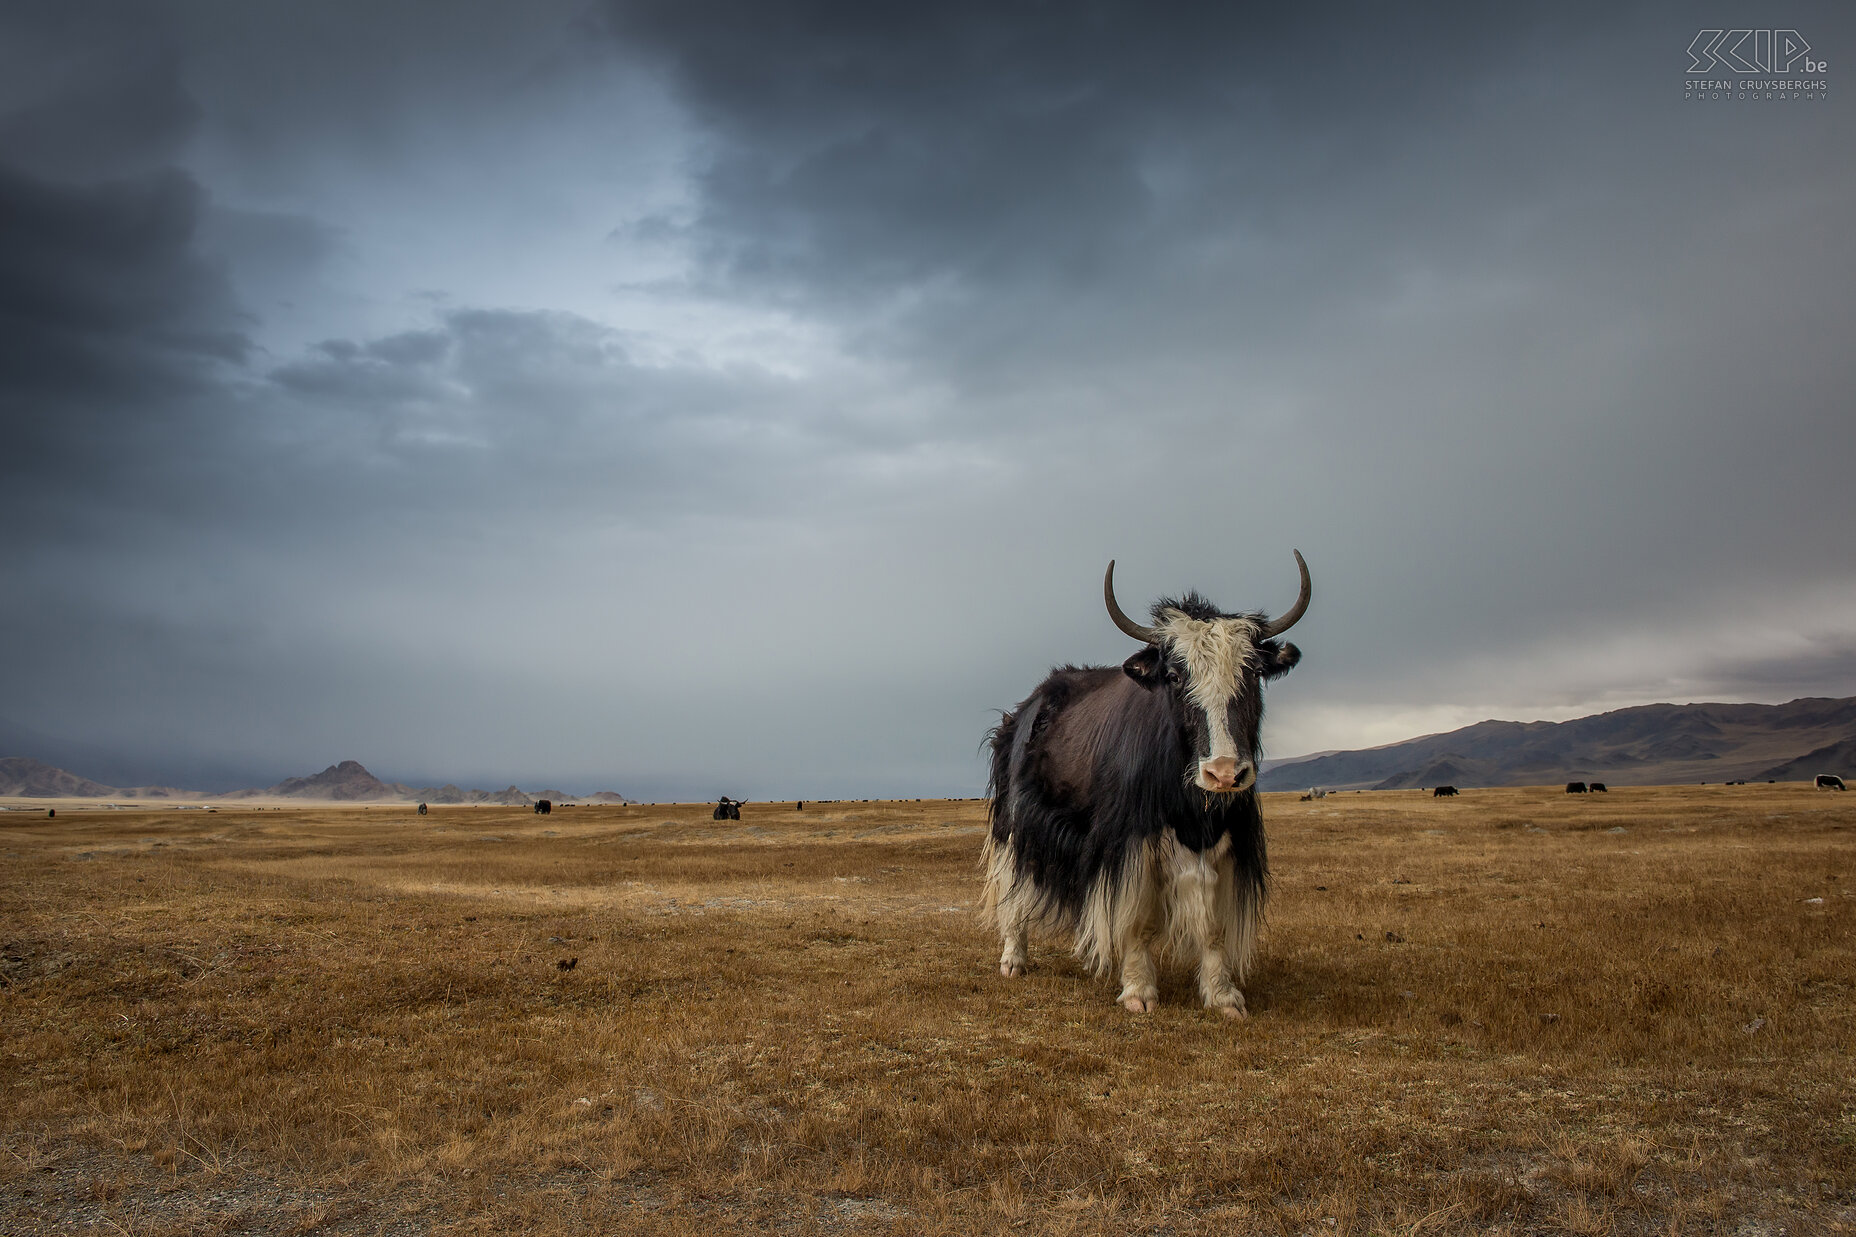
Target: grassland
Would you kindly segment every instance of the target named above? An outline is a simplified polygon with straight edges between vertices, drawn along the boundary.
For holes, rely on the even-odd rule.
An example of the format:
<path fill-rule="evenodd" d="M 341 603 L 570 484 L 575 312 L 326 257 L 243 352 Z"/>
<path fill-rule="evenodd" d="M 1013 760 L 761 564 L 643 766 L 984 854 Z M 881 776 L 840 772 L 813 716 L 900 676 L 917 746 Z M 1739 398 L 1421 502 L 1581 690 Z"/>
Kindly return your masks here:
<path fill-rule="evenodd" d="M 0 1233 L 868 1232 L 1239 1233 L 1496 1232 L 1792 1234 L 1856 1229 L 1855 798 L 1790 786 L 1630 789 L 1584 799 L 1542 789 L 1475 791 L 1441 802 L 1410 792 L 1267 799 L 1275 878 L 1249 1022 L 1234 1025 L 1193 1005 L 1188 977 L 1169 973 L 1157 1014 L 1129 1016 L 1053 942 L 1017 982 L 995 974 L 996 944 L 974 920 L 983 806 L 977 802 L 747 806 L 742 823 L 717 824 L 702 807 L 575 808 L 544 818 L 505 808 L 351 809 L 0 813 Z"/>

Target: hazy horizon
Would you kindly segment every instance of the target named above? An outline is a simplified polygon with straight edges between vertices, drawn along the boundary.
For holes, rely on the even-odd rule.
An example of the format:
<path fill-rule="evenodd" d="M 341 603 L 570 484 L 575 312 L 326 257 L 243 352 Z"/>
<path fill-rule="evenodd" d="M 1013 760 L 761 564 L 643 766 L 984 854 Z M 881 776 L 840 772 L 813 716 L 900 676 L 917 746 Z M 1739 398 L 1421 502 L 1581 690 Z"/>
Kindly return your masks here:
<path fill-rule="evenodd" d="M 392 782 L 617 790 L 637 798 L 972 795 L 983 782 L 982 735 L 1056 663 L 1118 664 L 1130 651 L 1100 602 L 1107 561 L 1129 612 L 1190 587 L 1232 610 L 1289 606 L 1299 548 L 1315 579 L 1298 668 L 1269 688 L 1266 756 L 1369 747 L 1488 719 L 1559 720 L 1637 704 L 1856 695 L 1856 485 L 1852 116 L 1840 79 L 1856 11 L 1820 3 L 1724 20 L 1784 25 L 1830 66 L 1808 98 L 1709 98 L 1686 88 L 1700 19 L 1672 6 L 1245 12 L 1225 6 L 1049 8 L 635 1 L 246 7 L 184 0 L 129 7 L 78 0 L 0 15 L 0 643 L 7 651 L 0 732 L 228 787 L 271 784 L 351 757 Z"/>

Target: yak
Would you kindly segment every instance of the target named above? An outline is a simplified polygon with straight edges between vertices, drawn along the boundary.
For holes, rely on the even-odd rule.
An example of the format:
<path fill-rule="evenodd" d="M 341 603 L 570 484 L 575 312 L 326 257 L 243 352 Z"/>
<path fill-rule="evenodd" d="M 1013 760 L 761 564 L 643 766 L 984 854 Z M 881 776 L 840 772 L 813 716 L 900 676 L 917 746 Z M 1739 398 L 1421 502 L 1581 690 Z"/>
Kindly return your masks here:
<path fill-rule="evenodd" d="M 1451 797 L 1458 796 L 1460 793 L 1456 787 L 1452 785 L 1434 787 L 1433 793 L 1433 797 Z"/>
<path fill-rule="evenodd" d="M 1129 1012 L 1150 1012 L 1158 1003 L 1156 947 L 1197 965 L 1202 1003 L 1233 1019 L 1247 1016 L 1241 985 L 1251 959 L 1267 884 L 1266 843 L 1256 790 L 1263 684 L 1297 665 L 1301 650 L 1277 639 L 1304 615 L 1313 590 L 1307 565 L 1297 551 L 1301 593 L 1292 608 L 1273 621 L 1261 612 L 1224 612 L 1194 591 L 1154 603 L 1146 626 L 1130 619 L 1115 601 L 1112 560 L 1104 577 L 1104 601 L 1114 625 L 1143 646 L 1120 666 L 1059 666 L 990 732 L 989 829 L 984 846 L 983 915 L 1002 937 L 999 971 L 1009 979 L 1027 970 L 1029 932 L 1035 927 L 1069 936 L 1076 956 L 1099 977 L 1119 968 L 1119 1001 Z"/>
<path fill-rule="evenodd" d="M 1814 787 L 1820 789 L 1830 789 L 1840 791 L 1846 790 L 1845 783 L 1840 776 L 1828 774 L 1820 774 L 1815 777 Z"/>
<path fill-rule="evenodd" d="M 534 814 L 551 814 L 553 805 L 550 799 L 543 798 L 536 801 L 533 807 Z"/>
<path fill-rule="evenodd" d="M 1575 781 L 1566 783 L 1565 793 L 1572 794 L 1579 794 L 1588 793 L 1588 788 L 1585 782 L 1579 781 Z"/>

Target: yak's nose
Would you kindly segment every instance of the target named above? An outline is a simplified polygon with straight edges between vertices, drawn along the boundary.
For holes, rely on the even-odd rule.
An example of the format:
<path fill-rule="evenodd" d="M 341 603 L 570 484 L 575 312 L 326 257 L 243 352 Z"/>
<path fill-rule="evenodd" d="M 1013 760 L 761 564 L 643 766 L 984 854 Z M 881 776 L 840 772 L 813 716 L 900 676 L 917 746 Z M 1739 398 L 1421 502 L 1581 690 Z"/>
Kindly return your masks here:
<path fill-rule="evenodd" d="M 1255 780 L 1254 767 L 1248 762 L 1239 762 L 1235 757 L 1221 756 L 1201 762 L 1199 766 L 1199 782 L 1203 789 L 1218 792 L 1231 792 L 1248 788 Z"/>

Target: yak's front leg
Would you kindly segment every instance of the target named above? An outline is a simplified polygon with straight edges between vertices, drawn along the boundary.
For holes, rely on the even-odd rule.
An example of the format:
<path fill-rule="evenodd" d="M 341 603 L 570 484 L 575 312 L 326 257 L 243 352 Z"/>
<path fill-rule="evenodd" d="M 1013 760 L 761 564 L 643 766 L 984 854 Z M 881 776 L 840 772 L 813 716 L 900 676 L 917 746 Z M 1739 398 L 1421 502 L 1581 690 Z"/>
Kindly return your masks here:
<path fill-rule="evenodd" d="M 1142 847 L 1129 854 L 1117 882 L 1100 886 L 1104 893 L 1113 892 L 1106 900 L 1108 911 L 1108 937 L 1112 940 L 1114 954 L 1121 959 L 1120 977 L 1123 985 L 1117 999 L 1128 1011 L 1137 1013 L 1152 1012 L 1158 1005 L 1157 971 L 1153 955 L 1153 944 L 1160 907 L 1160 876 L 1148 847 Z"/>
<path fill-rule="evenodd" d="M 1121 972 L 1122 988 L 1117 1000 L 1129 1011 L 1139 1013 L 1150 1012 L 1158 1006 L 1157 974 L 1151 947 L 1151 939 L 1144 933 L 1123 943 Z"/>
<path fill-rule="evenodd" d="M 1243 950 L 1254 935 L 1254 922 L 1247 931 L 1239 920 L 1248 914 L 1254 920 L 1254 908 L 1237 896 L 1228 836 L 1207 850 L 1195 852 L 1177 844 L 1171 851 L 1172 911 L 1175 934 L 1199 948 L 1199 988 L 1204 1005 L 1231 1019 L 1247 1018 L 1245 999 L 1233 976 L 1234 964 L 1241 973 L 1245 959 L 1232 957 L 1233 950 Z"/>
<path fill-rule="evenodd" d="M 1010 978 L 1021 977 L 1028 966 L 1027 929 L 1023 919 L 1002 912 L 1000 922 L 1003 946 L 999 967 L 1001 975 Z"/>
<path fill-rule="evenodd" d="M 1247 1018 L 1245 998 L 1231 975 L 1230 961 L 1222 948 L 1210 947 L 1202 952 L 1199 970 L 1199 985 L 1204 1004 L 1209 1008 L 1217 1009 L 1225 1017 L 1238 1020 Z"/>

